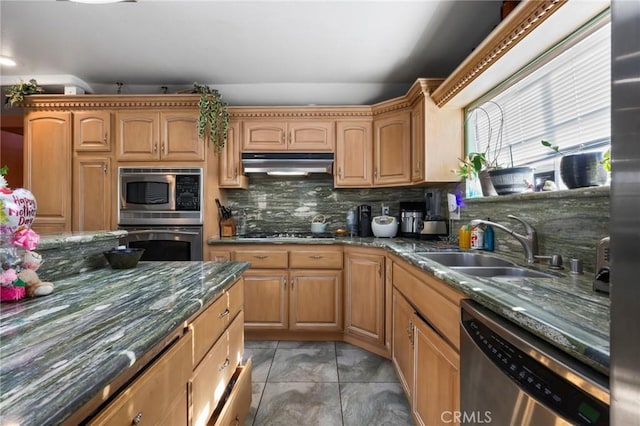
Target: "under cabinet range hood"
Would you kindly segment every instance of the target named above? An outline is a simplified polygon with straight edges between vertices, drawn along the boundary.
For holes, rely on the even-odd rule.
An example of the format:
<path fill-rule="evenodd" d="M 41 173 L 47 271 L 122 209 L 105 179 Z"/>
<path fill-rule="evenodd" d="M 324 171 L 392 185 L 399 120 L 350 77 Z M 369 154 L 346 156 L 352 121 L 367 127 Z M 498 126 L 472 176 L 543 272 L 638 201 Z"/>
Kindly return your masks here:
<path fill-rule="evenodd" d="M 245 173 L 266 173 L 272 175 L 306 175 L 310 173 L 326 173 L 331 174 L 334 157 L 333 153 L 324 152 L 320 153 L 302 152 L 244 152 L 242 155 L 242 163 Z"/>

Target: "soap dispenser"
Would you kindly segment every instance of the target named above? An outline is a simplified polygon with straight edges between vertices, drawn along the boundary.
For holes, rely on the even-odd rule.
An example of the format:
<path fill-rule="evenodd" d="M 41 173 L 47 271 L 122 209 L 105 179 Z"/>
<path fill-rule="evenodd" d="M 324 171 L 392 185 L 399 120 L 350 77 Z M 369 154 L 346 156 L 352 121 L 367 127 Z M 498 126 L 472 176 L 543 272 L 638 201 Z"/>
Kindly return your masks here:
<path fill-rule="evenodd" d="M 491 225 L 486 225 L 485 229 L 484 230 L 484 250 L 487 251 L 494 251 L 494 231 Z M 487 221 L 490 221 L 490 218 L 487 218 Z"/>

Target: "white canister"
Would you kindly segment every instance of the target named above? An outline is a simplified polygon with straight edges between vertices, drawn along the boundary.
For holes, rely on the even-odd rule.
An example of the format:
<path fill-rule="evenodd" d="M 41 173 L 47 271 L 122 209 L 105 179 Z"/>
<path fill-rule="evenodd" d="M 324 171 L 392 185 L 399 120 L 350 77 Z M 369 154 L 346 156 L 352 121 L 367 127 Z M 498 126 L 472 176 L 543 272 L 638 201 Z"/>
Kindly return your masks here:
<path fill-rule="evenodd" d="M 470 238 L 470 249 L 484 249 L 484 230 L 479 226 L 474 226 L 471 231 Z"/>

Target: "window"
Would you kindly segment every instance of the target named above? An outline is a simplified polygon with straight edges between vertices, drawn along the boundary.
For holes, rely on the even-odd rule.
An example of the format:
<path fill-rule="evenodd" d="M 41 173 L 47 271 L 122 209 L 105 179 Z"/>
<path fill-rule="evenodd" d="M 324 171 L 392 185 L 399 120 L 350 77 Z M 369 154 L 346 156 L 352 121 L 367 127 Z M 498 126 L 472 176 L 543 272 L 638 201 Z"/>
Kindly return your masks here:
<path fill-rule="evenodd" d="M 558 171 L 560 155 L 586 151 L 604 151 L 610 146 L 610 94 L 611 76 L 610 65 L 611 51 L 610 47 L 611 33 L 609 12 L 576 32 L 487 94 L 466 108 L 466 122 L 465 131 L 467 152 L 486 152 L 489 160 L 493 159 L 502 167 L 526 165 L 535 167 L 536 173 L 555 171 L 555 183 L 562 187 Z M 559 154 L 542 145 L 540 140 L 546 140 L 559 147 Z"/>

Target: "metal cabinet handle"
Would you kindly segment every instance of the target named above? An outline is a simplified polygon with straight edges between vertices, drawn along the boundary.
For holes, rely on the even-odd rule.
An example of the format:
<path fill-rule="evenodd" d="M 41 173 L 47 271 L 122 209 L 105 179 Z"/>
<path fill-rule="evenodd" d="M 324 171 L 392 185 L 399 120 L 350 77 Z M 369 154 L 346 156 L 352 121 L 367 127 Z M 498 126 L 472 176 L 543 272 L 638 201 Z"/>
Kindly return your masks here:
<path fill-rule="evenodd" d="M 269 257 L 267 256 L 269 255 L 254 255 L 254 258 L 258 259 L 263 260 Z"/>
<path fill-rule="evenodd" d="M 374 168 L 374 178 L 377 178 L 377 168 Z"/>
<path fill-rule="evenodd" d="M 224 311 L 218 315 L 218 318 L 223 318 L 227 316 L 230 312 L 229 308 L 226 308 L 225 311 Z"/>
<path fill-rule="evenodd" d="M 135 426 L 136 425 L 140 424 L 140 423 L 142 419 L 143 414 L 142 412 L 138 412 L 134 418 L 132 420 L 131 424 Z"/>
<path fill-rule="evenodd" d="M 106 144 L 108 137 L 108 135 L 105 131 L 104 141 Z"/>
<path fill-rule="evenodd" d="M 241 425 L 240 424 L 240 420 L 239 416 L 236 416 L 234 420 L 235 423 L 233 423 L 237 426 Z"/>
<path fill-rule="evenodd" d="M 324 257 L 321 255 L 310 255 L 309 257 L 312 259 L 317 259 L 315 260 L 321 259 Z"/>
<path fill-rule="evenodd" d="M 290 131 L 288 135 L 288 140 L 289 144 L 292 144 L 292 132 Z"/>
<path fill-rule="evenodd" d="M 106 176 L 107 173 L 107 167 L 105 164 L 103 167 L 103 171 Z"/>
<path fill-rule="evenodd" d="M 338 175 L 341 180 L 343 177 L 342 171 L 341 167 L 338 167 Z"/>
<path fill-rule="evenodd" d="M 153 152 L 157 152 L 158 148 L 158 144 L 156 144 L 158 143 L 154 144 L 153 148 Z"/>
<path fill-rule="evenodd" d="M 295 282 L 293 278 L 291 280 L 291 291 L 294 291 L 294 284 Z"/>
<path fill-rule="evenodd" d="M 238 168 L 236 167 L 234 171 L 234 179 L 238 177 Z"/>
<path fill-rule="evenodd" d="M 226 358 L 225 361 L 222 366 L 219 367 L 219 372 L 227 368 L 230 363 L 230 362 L 229 358 Z"/>

